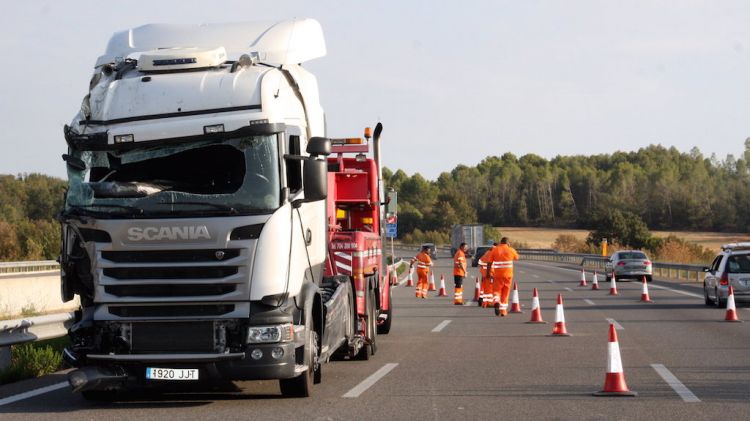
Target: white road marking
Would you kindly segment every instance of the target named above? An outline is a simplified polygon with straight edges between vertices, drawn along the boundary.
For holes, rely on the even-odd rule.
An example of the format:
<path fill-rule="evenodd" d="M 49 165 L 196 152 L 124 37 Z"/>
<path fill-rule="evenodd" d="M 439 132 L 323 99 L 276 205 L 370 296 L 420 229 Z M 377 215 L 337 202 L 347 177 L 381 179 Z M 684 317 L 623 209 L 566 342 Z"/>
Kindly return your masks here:
<path fill-rule="evenodd" d="M 398 365 L 398 363 L 387 363 L 382 367 L 374 373 L 361 382 L 342 396 L 344 398 L 357 398 L 364 392 L 386 375 Z"/>
<path fill-rule="evenodd" d="M 700 399 L 694 394 L 662 364 L 651 364 L 652 367 L 677 394 L 682 398 L 684 402 L 700 402 Z"/>
<path fill-rule="evenodd" d="M 549 283 L 555 284 L 557 282 L 553 280 L 547 280 L 548 284 Z"/>
<path fill-rule="evenodd" d="M 606 319 L 609 323 L 614 325 L 616 330 L 624 330 L 624 328 L 615 320 L 611 318 L 608 318 Z"/>
<path fill-rule="evenodd" d="M 536 274 L 534 274 L 533 277 L 536 278 L 540 278 L 540 276 Z"/>
<path fill-rule="evenodd" d="M 451 321 L 452 320 L 444 320 L 434 328 L 433 328 L 431 332 L 435 333 L 439 332 L 448 325 Z"/>
<path fill-rule="evenodd" d="M 570 292 L 574 292 L 573 291 L 571 288 L 567 287 L 564 288 L 564 289 Z"/>
<path fill-rule="evenodd" d="M 595 304 L 592 300 L 588 299 L 583 299 L 583 301 L 592 306 L 596 305 Z"/>
<path fill-rule="evenodd" d="M 48 393 L 62 388 L 69 387 L 68 381 L 59 383 L 15 395 L 6 398 L 0 399 L 0 406 L 9 404 L 36 396 Z"/>
<path fill-rule="evenodd" d="M 676 293 L 692 297 L 700 298 L 704 298 L 702 295 L 670 288 L 658 285 L 649 285 L 650 288 L 655 288 L 659 289 L 666 290 Z"/>

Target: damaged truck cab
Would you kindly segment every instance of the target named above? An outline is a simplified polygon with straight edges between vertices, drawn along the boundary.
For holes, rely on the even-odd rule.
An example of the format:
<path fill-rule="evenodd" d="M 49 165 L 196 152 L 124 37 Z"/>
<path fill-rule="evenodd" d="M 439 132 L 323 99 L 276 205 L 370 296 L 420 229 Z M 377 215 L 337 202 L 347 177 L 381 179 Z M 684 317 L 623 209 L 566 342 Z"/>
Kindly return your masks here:
<path fill-rule="evenodd" d="M 90 399 L 107 399 L 127 384 L 143 386 L 181 380 L 198 380 L 214 374 L 230 379 L 278 379 L 284 396 L 309 396 L 313 383 L 321 380 L 320 364 L 338 350 L 354 355 L 370 342 L 357 319 L 356 285 L 345 277 L 325 275 L 329 237 L 326 199 L 328 186 L 327 157 L 331 150 L 315 77 L 300 64 L 326 54 L 322 31 L 317 21 L 306 19 L 272 23 L 244 23 L 213 25 L 147 25 L 114 34 L 104 55 L 99 58 L 80 111 L 64 130 L 69 152 L 64 155 L 70 183 L 60 217 L 62 228 L 62 295 L 66 301 L 78 294 L 82 305 L 70 333 L 72 344 L 65 352 L 65 359 L 77 368 L 68 376 L 72 387 Z"/>

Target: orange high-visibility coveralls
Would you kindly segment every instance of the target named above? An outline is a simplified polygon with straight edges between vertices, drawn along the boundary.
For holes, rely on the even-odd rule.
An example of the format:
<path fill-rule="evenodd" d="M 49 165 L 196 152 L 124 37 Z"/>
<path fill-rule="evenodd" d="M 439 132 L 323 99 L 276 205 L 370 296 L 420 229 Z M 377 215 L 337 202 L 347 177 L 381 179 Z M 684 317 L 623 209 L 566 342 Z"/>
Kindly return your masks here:
<path fill-rule="evenodd" d="M 463 250 L 459 248 L 454 257 L 454 268 L 453 272 L 454 278 L 454 304 L 463 304 L 463 290 L 462 286 L 463 280 L 466 275 L 466 270 L 467 266 L 465 254 Z"/>
<path fill-rule="evenodd" d="M 418 279 L 416 287 L 416 298 L 426 298 L 428 287 L 428 277 L 430 269 L 433 263 L 429 255 L 426 251 L 422 251 L 415 256 L 411 263 L 417 262 L 417 273 Z"/>
<path fill-rule="evenodd" d="M 481 286 L 480 299 L 482 303 L 482 307 L 486 307 L 490 305 L 492 300 L 492 291 L 493 293 L 492 285 L 491 272 L 489 271 L 489 267 L 491 252 L 497 247 L 492 247 L 478 260 L 479 270 L 482 281 Z"/>
<path fill-rule="evenodd" d="M 500 314 L 507 315 L 508 300 L 512 284 L 513 272 L 513 261 L 520 259 L 516 250 L 506 244 L 501 244 L 491 250 L 488 258 L 489 264 L 492 268 L 493 286 L 493 303 L 499 303 Z"/>

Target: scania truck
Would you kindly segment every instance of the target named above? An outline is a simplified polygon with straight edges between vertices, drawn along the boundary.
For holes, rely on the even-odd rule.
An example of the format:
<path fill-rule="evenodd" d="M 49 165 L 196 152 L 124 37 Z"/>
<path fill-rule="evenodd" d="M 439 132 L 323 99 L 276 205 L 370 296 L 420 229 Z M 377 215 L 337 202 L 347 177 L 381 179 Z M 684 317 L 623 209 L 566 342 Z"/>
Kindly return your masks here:
<path fill-rule="evenodd" d="M 376 351 L 376 334 L 389 332 L 392 319 L 389 283 L 385 281 L 381 247 L 382 191 L 378 125 L 372 138 L 327 139 L 324 113 L 319 101 L 317 81 L 301 64 L 327 54 L 322 29 L 314 19 L 288 21 L 200 25 L 151 24 L 115 33 L 95 65 L 87 93 L 71 124 L 63 129 L 68 148 L 64 158 L 69 181 L 63 208 L 59 215 L 62 231 L 61 290 L 64 301 L 78 295 L 82 305 L 69 332 L 73 344 L 64 351 L 65 360 L 77 368 L 68 374 L 72 389 L 93 400 L 112 400 L 121 389 L 182 381 L 198 381 L 214 375 L 233 380 L 278 379 L 283 396 L 310 396 L 314 383 L 321 382 L 321 365 L 337 353 L 347 358 L 367 358 Z"/>

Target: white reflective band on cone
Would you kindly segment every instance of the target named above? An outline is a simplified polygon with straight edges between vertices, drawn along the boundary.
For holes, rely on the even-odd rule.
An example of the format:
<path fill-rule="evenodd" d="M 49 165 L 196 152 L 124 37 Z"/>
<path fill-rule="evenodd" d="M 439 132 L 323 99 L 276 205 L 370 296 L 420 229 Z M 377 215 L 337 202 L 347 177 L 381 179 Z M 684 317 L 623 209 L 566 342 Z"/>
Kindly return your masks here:
<path fill-rule="evenodd" d="M 608 342 L 608 358 L 607 373 L 622 373 L 623 371 L 620 353 L 619 344 L 618 342 Z"/>
<path fill-rule="evenodd" d="M 539 301 L 538 297 L 533 297 L 532 300 L 532 310 L 539 308 Z"/>
<path fill-rule="evenodd" d="M 561 304 L 557 304 L 556 307 L 556 322 L 565 322 L 563 307 Z"/>
<path fill-rule="evenodd" d="M 727 305 L 726 309 L 729 310 L 736 310 L 735 300 L 734 298 L 734 294 L 730 294 L 728 297 L 727 301 Z"/>

